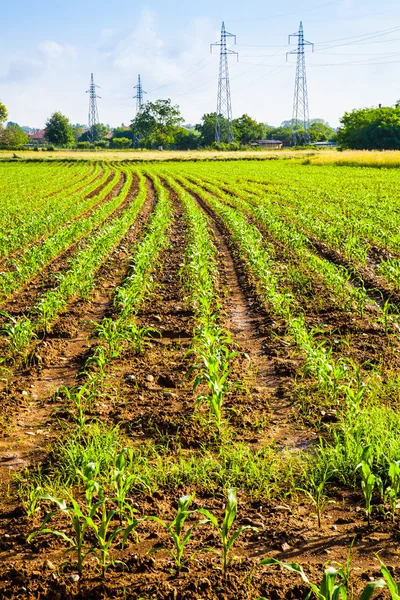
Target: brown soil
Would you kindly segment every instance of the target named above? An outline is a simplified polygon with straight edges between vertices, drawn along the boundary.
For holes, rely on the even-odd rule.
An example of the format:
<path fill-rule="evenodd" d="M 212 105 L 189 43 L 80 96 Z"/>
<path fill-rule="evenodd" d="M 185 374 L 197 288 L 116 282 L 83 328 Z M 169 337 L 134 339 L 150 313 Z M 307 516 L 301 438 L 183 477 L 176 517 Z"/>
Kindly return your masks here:
<path fill-rule="evenodd" d="M 138 221 L 98 274 L 96 294 L 90 303 L 74 301 L 54 328 L 52 335 L 39 346 L 40 365 L 26 372 L 15 373 L 1 397 L 10 420 L 0 444 L 0 472 L 2 496 L 0 508 L 0 598 L 18 599 L 127 598 L 134 600 L 222 600 L 267 598 L 271 600 L 302 600 L 309 590 L 299 577 L 273 568 L 255 568 L 250 582 L 249 576 L 257 561 L 270 556 L 302 564 L 311 580 L 319 584 L 326 562 L 345 563 L 353 538 L 352 584 L 357 592 L 371 579 L 380 577 L 375 551 L 388 564 L 397 564 L 400 533 L 398 524 L 391 525 L 376 513 L 370 529 L 366 523 L 360 495 L 330 486 L 329 495 L 335 503 L 327 505 L 320 530 L 310 504 L 299 498 L 277 500 L 255 499 L 239 490 L 238 525 L 250 525 L 258 529 L 243 533 L 234 548 L 235 560 L 224 578 L 219 568 L 220 560 L 211 552 L 199 551 L 180 574 L 174 574 L 171 559 L 165 551 L 147 554 L 153 547 L 170 543 L 164 528 L 155 522 L 145 521 L 138 526 L 139 544 L 131 537 L 125 549 L 116 548 L 114 557 L 126 563 L 108 569 L 102 580 L 94 556 L 88 557 L 83 576 L 77 583 L 70 579 L 76 574 L 75 555 L 62 556 L 66 543 L 53 536 L 38 536 L 28 545 L 25 538 L 39 526 L 47 508 L 42 506 L 32 520 L 26 517 L 12 485 L 7 495 L 11 472 L 42 462 L 45 469 L 49 444 L 63 428 L 73 427 L 68 417 L 52 412 L 61 403 L 51 395 L 58 385 L 72 385 L 95 341 L 90 336 L 94 328 L 88 321 L 115 315 L 111 300 L 115 288 L 129 270 L 130 246 L 139 239 L 154 203 L 153 189 L 149 183 L 148 199 Z M 154 294 L 139 313 L 140 324 L 158 329 L 140 357 L 128 352 L 112 363 L 105 386 L 106 399 L 94 407 L 92 416 L 110 424 L 117 424 L 138 448 L 150 440 L 173 457 L 180 448 L 187 453 L 207 448 L 212 452 L 217 451 L 212 425 L 205 426 L 206 410 L 194 411 L 195 397 L 187 371 L 193 360 L 187 353 L 191 345 L 194 323 L 179 276 L 187 234 L 180 203 L 173 196 L 174 218 L 169 237 L 170 245 L 161 253 Z M 197 198 L 209 215 L 219 255 L 219 273 L 224 311 L 224 327 L 230 331 L 240 351 L 250 355 L 252 368 L 242 354 L 235 366 L 235 376 L 243 380 L 245 387 L 232 392 L 227 403 L 232 437 L 255 448 L 276 440 L 278 453 L 284 445 L 290 450 L 307 446 L 316 434 L 295 427 L 292 423 L 291 389 L 296 371 L 280 325 L 263 308 L 229 237 L 218 218 Z M 205 507 L 222 519 L 225 490 L 216 495 L 208 494 L 195 482 L 188 486 L 172 489 L 161 489 L 152 495 L 136 494 L 132 499 L 141 516 L 154 515 L 170 521 L 175 515 L 177 498 L 183 494 L 198 492 L 192 508 Z M 219 548 L 218 536 L 207 524 L 195 529 L 186 554 L 208 547 Z M 58 516 L 51 520 L 52 527 L 71 533 L 68 521 Z M 387 594 L 377 592 L 374 598 L 388 598 Z M 399 579 L 400 571 L 396 567 L 394 574 Z"/>
<path fill-rule="evenodd" d="M 53 397 L 55 391 L 61 386 L 73 386 L 95 341 L 91 339 L 94 329 L 93 323 L 99 322 L 112 311 L 112 300 L 115 289 L 126 275 L 130 266 L 130 250 L 137 241 L 154 206 L 154 191 L 149 185 L 149 193 L 144 206 L 136 222 L 97 274 L 94 288 L 96 291 L 90 302 L 75 299 L 69 304 L 68 309 L 54 325 L 51 335 L 38 341 L 33 352 L 34 362 L 37 366 L 24 371 L 18 371 L 8 380 L 8 389 L 2 390 L 3 439 L 0 439 L 0 476 L 7 482 L 10 470 L 18 469 L 37 462 L 47 454 L 47 444 L 59 434 L 59 428 L 55 424 L 53 412 L 59 405 L 59 400 Z M 136 191 L 136 184 L 128 195 L 127 201 L 132 201 Z M 9 416 L 14 411 L 14 417 Z"/>

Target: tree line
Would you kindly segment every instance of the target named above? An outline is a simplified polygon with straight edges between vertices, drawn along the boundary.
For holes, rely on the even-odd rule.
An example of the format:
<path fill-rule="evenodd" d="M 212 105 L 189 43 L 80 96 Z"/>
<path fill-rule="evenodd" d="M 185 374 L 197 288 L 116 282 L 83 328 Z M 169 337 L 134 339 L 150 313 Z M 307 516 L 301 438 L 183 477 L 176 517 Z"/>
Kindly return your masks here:
<path fill-rule="evenodd" d="M 184 150 L 203 148 L 230 149 L 239 149 L 247 147 L 256 141 L 265 139 L 278 140 L 290 144 L 292 133 L 292 121 L 284 121 L 278 128 L 255 120 L 246 113 L 232 122 L 234 142 L 229 144 L 215 143 L 215 132 L 217 116 L 215 112 L 204 114 L 199 124 L 193 125 L 185 125 L 179 108 L 168 99 L 145 103 L 128 128 L 122 126 L 111 130 L 103 124 L 98 124 L 89 129 L 82 125 L 72 125 L 67 117 L 59 112 L 55 112 L 47 121 L 45 127 L 45 138 L 47 143 L 59 147 L 75 147 L 83 149 L 95 146 L 102 148 L 166 148 Z M 340 121 L 341 125 L 337 132 L 321 119 L 310 120 L 307 136 L 311 142 L 330 141 L 337 141 L 339 148 L 360 149 L 400 149 L 400 101 L 393 107 L 368 108 L 346 112 Z M 21 148 L 30 142 L 27 134 L 15 123 L 10 122 L 4 126 L 8 116 L 6 106 L 0 102 L 0 148 Z M 296 134 L 301 145 L 306 142 L 305 132 L 297 129 Z M 222 132 L 228 124 L 220 119 Z"/>
<path fill-rule="evenodd" d="M 287 121 L 276 127 L 260 122 L 245 114 L 232 121 L 234 142 L 229 144 L 215 143 L 215 133 L 217 116 L 216 112 L 205 114 L 197 125 L 185 125 L 179 107 L 172 104 L 171 99 L 145 103 L 140 111 L 132 121 L 129 128 L 123 126 L 115 128 L 111 131 L 104 124 L 97 124 L 90 129 L 82 125 L 72 125 L 68 118 L 60 112 L 54 112 L 45 124 L 45 138 L 47 143 L 59 147 L 76 147 L 82 149 L 88 149 L 94 146 L 102 148 L 167 148 L 185 150 L 202 148 L 239 149 L 246 147 L 258 140 L 270 139 L 283 141 L 289 144 L 291 136 L 291 121 Z M 9 124 L 0 128 L 0 145 L 4 147 L 22 147 L 30 141 L 27 135 L 15 124 Z M 335 131 L 322 120 L 311 121 L 309 132 L 312 141 L 323 141 L 334 138 Z M 0 113 L 0 123 L 8 119 L 5 107 L 0 103 L 6 112 Z M 227 122 L 220 118 L 222 132 L 227 126 Z"/>

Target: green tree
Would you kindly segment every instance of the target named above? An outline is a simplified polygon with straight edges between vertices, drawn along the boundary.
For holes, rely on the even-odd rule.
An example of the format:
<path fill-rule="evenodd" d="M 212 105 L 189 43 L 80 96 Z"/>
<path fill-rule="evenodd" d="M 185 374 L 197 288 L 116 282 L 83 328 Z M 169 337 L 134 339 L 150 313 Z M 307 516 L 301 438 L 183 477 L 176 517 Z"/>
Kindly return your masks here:
<path fill-rule="evenodd" d="M 89 141 L 95 143 L 103 140 L 108 133 L 108 129 L 105 125 L 101 124 L 96 124 L 91 127 L 90 132 L 91 135 L 89 140 L 89 130 L 86 130 L 79 138 L 79 142 Z"/>
<path fill-rule="evenodd" d="M 48 142 L 58 146 L 69 146 L 74 144 L 73 130 L 68 118 L 59 112 L 55 112 L 46 123 L 45 128 L 45 137 Z"/>
<path fill-rule="evenodd" d="M 0 131 L 0 142 L 1 146 L 8 148 L 20 148 L 28 143 L 29 139 L 25 132 L 17 125 L 10 125 Z"/>
<path fill-rule="evenodd" d="M 217 114 L 216 112 L 211 112 L 213 113 L 204 114 L 201 120 L 201 123 L 196 125 L 195 128 L 201 135 L 200 140 L 200 145 L 203 147 L 212 146 L 215 142 L 215 137 Z M 226 139 L 226 132 L 228 124 L 227 120 L 221 116 L 220 121 L 221 139 Z"/>
<path fill-rule="evenodd" d="M 0 104 L 0 124 L 7 120 L 8 116 L 8 112 L 6 107 L 1 101 Z"/>
<path fill-rule="evenodd" d="M 76 124 L 72 125 L 72 133 L 75 141 L 75 145 L 78 142 L 82 134 L 85 129 L 85 126 L 80 124 Z"/>
<path fill-rule="evenodd" d="M 113 138 L 113 147 L 117 149 L 124 149 L 131 148 L 132 146 L 132 140 L 128 138 L 124 137 L 116 137 L 118 138 Z"/>
<path fill-rule="evenodd" d="M 248 115 L 245 114 L 241 117 L 233 120 L 234 136 L 236 141 L 244 145 L 248 144 L 253 141 L 265 139 L 266 131 L 266 127 L 264 123 L 259 123 Z"/>
<path fill-rule="evenodd" d="M 291 126 L 286 126 L 282 125 L 278 127 L 266 126 L 266 139 L 278 140 L 282 141 L 291 139 Z"/>
<path fill-rule="evenodd" d="M 193 129 L 189 130 L 183 127 L 177 129 L 175 136 L 175 141 L 174 145 L 177 149 L 181 150 L 185 150 L 198 149 L 200 142 L 200 133 Z"/>
<path fill-rule="evenodd" d="M 113 140 L 116 138 L 127 138 L 132 141 L 131 142 L 131 146 L 134 139 L 134 135 L 132 129 L 126 129 L 126 128 L 122 126 L 120 127 L 114 128 L 112 132 L 113 136 Z"/>
<path fill-rule="evenodd" d="M 183 121 L 179 107 L 172 105 L 171 100 L 158 100 L 154 102 L 148 102 L 143 105 L 141 112 L 138 113 L 133 121 L 131 127 L 136 138 L 141 146 L 150 147 L 159 147 L 157 146 L 167 147 L 174 143 L 178 127 Z"/>
<path fill-rule="evenodd" d="M 325 141 L 331 140 L 334 135 L 335 135 L 335 131 L 325 122 L 321 120 L 315 120 L 310 124 L 309 129 L 310 137 L 312 142 L 316 142 Z"/>
<path fill-rule="evenodd" d="M 339 145 L 343 148 L 373 150 L 371 149 L 381 150 L 400 149 L 400 106 L 391 107 L 370 108 L 353 111 L 344 115 L 341 120 L 341 126 L 337 135 Z"/>

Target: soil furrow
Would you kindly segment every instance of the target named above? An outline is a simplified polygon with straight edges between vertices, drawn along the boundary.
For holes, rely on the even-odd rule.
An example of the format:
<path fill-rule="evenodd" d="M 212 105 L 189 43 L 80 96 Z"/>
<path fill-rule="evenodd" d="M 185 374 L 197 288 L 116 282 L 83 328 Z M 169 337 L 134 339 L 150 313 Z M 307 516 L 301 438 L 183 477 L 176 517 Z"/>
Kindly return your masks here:
<path fill-rule="evenodd" d="M 293 404 L 289 394 L 290 378 L 287 372 L 282 371 L 280 359 L 272 358 L 282 353 L 282 347 L 276 348 L 277 342 L 272 335 L 275 324 L 271 315 L 266 311 L 249 279 L 244 265 L 235 249 L 235 245 L 223 222 L 202 198 L 187 187 L 186 189 L 211 218 L 210 223 L 213 230 L 220 257 L 219 265 L 221 278 L 229 293 L 224 305 L 227 316 L 226 328 L 231 332 L 240 349 L 249 356 L 257 385 L 253 381 L 251 407 L 252 409 L 256 403 L 268 405 L 270 419 L 273 425 L 267 432 L 268 441 L 277 443 L 292 450 L 303 449 L 315 440 L 315 434 L 293 428 L 289 421 L 293 408 Z"/>
<path fill-rule="evenodd" d="M 349 313 L 339 308 L 329 298 L 329 292 L 323 283 L 316 280 L 313 275 L 311 282 L 312 292 L 308 289 L 305 293 L 299 294 L 292 290 L 300 305 L 304 311 L 305 317 L 310 327 L 321 327 L 325 329 L 325 336 L 351 336 L 351 351 L 338 345 L 333 348 L 334 352 L 350 355 L 361 364 L 369 361 L 373 364 L 379 364 L 384 356 L 386 364 L 392 367 L 398 362 L 396 349 L 398 345 L 395 338 L 386 336 L 382 326 L 375 321 L 379 316 L 378 304 L 383 309 L 384 301 L 375 288 L 366 286 L 367 296 L 371 302 L 367 304 L 365 312 L 363 316 L 353 313 L 349 318 Z M 251 215 L 243 209 L 242 212 L 251 224 L 259 230 L 265 240 L 274 247 L 274 258 L 283 266 L 283 275 L 289 262 L 301 272 L 304 266 L 290 251 L 283 243 L 278 240 L 261 224 Z M 311 246 L 316 255 L 335 264 L 345 266 L 351 276 L 350 283 L 353 287 L 363 288 L 365 281 L 352 265 L 346 261 L 331 261 L 331 253 L 318 252 L 318 248 Z M 204 188 L 211 196 L 216 194 Z M 375 341 L 371 345 L 371 337 Z"/>
<path fill-rule="evenodd" d="M 8 482 L 10 471 L 17 470 L 38 462 L 46 456 L 48 443 L 55 438 L 59 429 L 51 415 L 60 402 L 52 395 L 61 385 L 70 386 L 76 384 L 76 377 L 82 369 L 91 348 L 96 342 L 90 338 L 94 330 L 93 322 L 98 323 L 106 316 L 112 313 L 112 299 L 116 288 L 125 277 L 129 270 L 131 257 L 129 249 L 139 238 L 146 222 L 154 207 L 154 193 L 150 185 L 147 199 L 138 218 L 125 237 L 110 256 L 108 261 L 99 271 L 96 278 L 95 294 L 90 302 L 74 300 L 56 325 L 52 336 L 38 343 L 35 354 L 37 366 L 27 371 L 15 373 L 9 382 L 8 390 L 2 391 L 3 407 L 3 414 L 14 412 L 11 421 L 4 423 L 4 436 L 0 441 L 0 481 Z M 12 440 L 7 434 L 13 432 Z"/>
<path fill-rule="evenodd" d="M 55 258 L 33 279 L 28 282 L 14 294 L 11 298 L 1 305 L 2 310 L 14 317 L 19 317 L 24 314 L 29 316 L 31 310 L 34 306 L 37 299 L 49 290 L 53 288 L 55 283 L 57 274 L 68 268 L 68 264 L 77 252 L 82 242 L 86 242 L 87 238 L 81 238 Z M 103 228 L 105 224 L 115 219 L 122 212 L 132 199 L 132 195 L 128 195 L 127 199 L 110 215 L 90 233 L 91 237 Z M 110 193 L 95 207 L 88 212 L 95 210 L 119 194 L 124 183 L 124 178 L 122 174 L 120 180 Z M 83 214 L 80 218 L 84 218 Z"/>
<path fill-rule="evenodd" d="M 173 222 L 169 232 L 169 245 L 160 253 L 159 266 L 154 274 L 155 288 L 150 300 L 138 313 L 138 322 L 141 327 L 153 327 L 160 333 L 153 333 L 150 345 L 145 349 L 143 354 L 123 358 L 114 365 L 114 372 L 119 382 L 114 388 L 119 390 L 119 400 L 115 405 L 115 411 L 110 417 L 130 434 L 132 438 L 142 442 L 145 438 L 168 439 L 171 445 L 178 444 L 185 446 L 197 445 L 201 437 L 200 425 L 192 420 L 194 401 L 191 382 L 185 377 L 192 360 L 185 355 L 190 346 L 194 324 L 192 312 L 185 307 L 185 293 L 182 287 L 179 275 L 186 243 L 186 227 L 183 216 L 183 208 L 177 199 L 175 193 L 169 190 L 174 210 Z"/>

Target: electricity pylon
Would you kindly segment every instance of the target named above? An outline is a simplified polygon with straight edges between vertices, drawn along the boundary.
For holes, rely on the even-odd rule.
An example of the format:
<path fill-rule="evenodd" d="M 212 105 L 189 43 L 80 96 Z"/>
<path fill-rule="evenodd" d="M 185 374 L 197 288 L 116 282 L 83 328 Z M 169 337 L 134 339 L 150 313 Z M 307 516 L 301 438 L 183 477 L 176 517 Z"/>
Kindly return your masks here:
<path fill-rule="evenodd" d="M 89 102 L 88 125 L 88 141 L 94 143 L 94 126 L 98 124 L 99 122 L 97 103 L 97 98 L 101 98 L 96 93 L 96 87 L 100 87 L 94 84 L 94 80 L 93 73 L 91 73 L 90 89 L 85 93 L 89 93 Z"/>
<path fill-rule="evenodd" d="M 137 90 L 136 94 L 133 98 L 137 100 L 136 106 L 136 110 L 137 114 L 141 112 L 143 103 L 143 95 L 147 93 L 143 90 L 141 82 L 141 77 L 139 73 L 138 78 L 138 82 L 136 86 L 133 88 Z"/>
<path fill-rule="evenodd" d="M 308 97 L 306 71 L 305 56 L 305 46 L 311 45 L 314 52 L 314 44 L 304 39 L 303 25 L 301 21 L 299 31 L 293 34 L 289 35 L 289 45 L 292 37 L 298 37 L 298 45 L 297 49 L 287 53 L 286 57 L 290 54 L 297 54 L 297 61 L 293 108 L 292 125 L 292 144 L 297 145 L 299 141 L 299 137 L 298 133 L 300 129 L 304 129 L 304 145 L 310 142 L 309 128 L 309 116 Z"/>
<path fill-rule="evenodd" d="M 234 44 L 236 44 L 236 35 L 226 32 L 224 21 L 222 24 L 220 41 L 210 45 L 211 53 L 213 46 L 220 46 L 220 59 L 216 118 L 215 135 L 215 142 L 234 142 L 234 137 L 232 123 L 232 114 L 231 97 L 229 76 L 228 63 L 228 55 L 236 55 L 238 58 L 238 53 L 227 48 L 227 38 L 231 37 L 234 38 Z"/>

